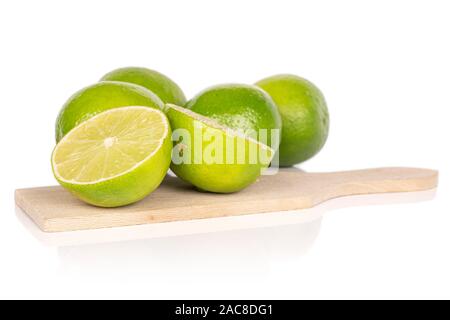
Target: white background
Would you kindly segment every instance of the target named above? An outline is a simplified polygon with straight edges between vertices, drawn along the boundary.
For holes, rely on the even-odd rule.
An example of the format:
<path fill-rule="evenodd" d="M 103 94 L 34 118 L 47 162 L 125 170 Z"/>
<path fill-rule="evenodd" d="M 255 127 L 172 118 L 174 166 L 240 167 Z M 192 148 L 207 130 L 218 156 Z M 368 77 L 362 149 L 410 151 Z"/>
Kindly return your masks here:
<path fill-rule="evenodd" d="M 448 1 L 192 1 L 18 1 L 0 1 L 0 91 L 1 103 L 0 252 L 0 298 L 450 298 L 450 241 L 449 170 L 450 6 Z M 207 86 L 227 82 L 251 83 L 275 73 L 294 73 L 310 79 L 322 89 L 328 102 L 331 118 L 331 129 L 327 144 L 320 154 L 300 167 L 308 171 L 331 171 L 386 166 L 413 166 L 440 169 L 440 185 L 433 201 L 430 194 L 339 200 L 319 208 L 323 216 L 312 210 L 294 214 L 311 219 L 302 222 L 276 215 L 265 228 L 255 228 L 264 218 L 230 219 L 213 223 L 178 225 L 178 229 L 192 230 L 193 235 L 178 235 L 169 227 L 120 233 L 116 238 L 110 234 L 72 236 L 66 244 L 60 238 L 46 238 L 43 234 L 32 235 L 32 226 L 25 227 L 14 207 L 14 189 L 55 184 L 50 167 L 50 154 L 54 144 L 54 122 L 60 107 L 73 92 L 96 81 L 105 73 L 115 68 L 131 65 L 153 68 L 173 78 L 190 97 Z M 226 224 L 243 230 L 209 232 Z M 123 237 L 134 233 L 139 240 L 123 241 Z M 85 237 L 86 245 L 76 244 Z"/>

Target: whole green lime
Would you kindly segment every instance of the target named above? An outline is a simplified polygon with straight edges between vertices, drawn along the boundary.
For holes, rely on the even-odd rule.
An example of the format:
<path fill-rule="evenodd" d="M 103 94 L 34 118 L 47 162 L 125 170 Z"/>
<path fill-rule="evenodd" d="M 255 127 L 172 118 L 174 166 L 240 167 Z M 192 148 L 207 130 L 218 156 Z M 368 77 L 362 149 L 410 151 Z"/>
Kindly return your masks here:
<path fill-rule="evenodd" d="M 128 83 L 108 81 L 104 81 L 87 87 L 82 89 L 71 96 L 61 109 L 56 121 L 56 141 L 59 142 L 68 132 L 81 123 L 101 112 L 114 108 L 128 106 L 145 106 L 162 109 L 164 104 L 156 95 L 144 87 L 137 85 Z"/>
<path fill-rule="evenodd" d="M 187 103 L 185 107 L 195 112 L 213 119 L 223 125 L 235 130 L 239 130 L 254 137 L 260 142 L 266 144 L 274 149 L 278 149 L 280 131 L 282 126 L 281 117 L 274 102 L 266 92 L 255 86 L 243 84 L 224 84 L 208 88 L 201 92 Z M 271 133 L 277 132 L 277 136 Z"/>
<path fill-rule="evenodd" d="M 101 78 L 101 81 L 118 81 L 137 84 L 142 86 L 150 90 L 154 93 L 165 103 L 170 103 L 179 105 L 183 105 L 187 102 L 185 96 L 181 88 L 176 83 L 166 76 L 156 71 L 150 69 L 139 67 L 126 67 L 114 70 L 108 73 Z"/>
<path fill-rule="evenodd" d="M 291 166 L 302 162 L 309 159 L 319 152 L 327 140 L 329 128 L 329 115 L 325 99 L 321 91 L 312 83 L 305 79 L 294 75 L 283 74 L 265 78 L 255 84 L 260 87 L 268 93 L 273 99 L 277 105 L 282 118 L 283 124 L 281 139 L 281 143 L 279 149 L 279 158 L 281 166 Z"/>

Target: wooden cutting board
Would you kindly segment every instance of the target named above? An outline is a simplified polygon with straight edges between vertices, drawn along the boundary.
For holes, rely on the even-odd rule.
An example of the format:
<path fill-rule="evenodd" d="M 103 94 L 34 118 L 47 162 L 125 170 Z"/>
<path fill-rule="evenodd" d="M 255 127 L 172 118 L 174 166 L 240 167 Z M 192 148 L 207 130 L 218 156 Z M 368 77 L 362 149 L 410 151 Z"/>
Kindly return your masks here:
<path fill-rule="evenodd" d="M 140 202 L 124 207 L 110 209 L 91 206 L 81 202 L 60 186 L 23 189 L 16 190 L 15 197 L 16 203 L 44 232 L 57 232 L 126 226 L 175 221 L 280 211 L 298 210 L 312 207 L 324 201 L 337 197 L 361 194 L 420 191 L 435 188 L 438 181 L 438 171 L 414 168 L 379 168 L 362 170 L 327 173 L 306 173 L 297 169 L 280 170 L 277 174 L 262 176 L 255 184 L 240 192 L 232 194 L 217 194 L 200 192 L 175 177 L 168 176 L 157 190 Z"/>

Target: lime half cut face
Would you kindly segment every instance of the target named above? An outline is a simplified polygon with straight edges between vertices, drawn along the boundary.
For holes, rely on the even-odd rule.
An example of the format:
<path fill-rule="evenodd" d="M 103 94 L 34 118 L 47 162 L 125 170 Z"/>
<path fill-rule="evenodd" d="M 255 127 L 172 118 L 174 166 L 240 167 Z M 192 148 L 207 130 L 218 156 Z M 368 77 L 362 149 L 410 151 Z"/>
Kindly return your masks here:
<path fill-rule="evenodd" d="M 94 205 L 106 207 L 112 207 L 125 205 L 138 201 L 150 193 L 160 184 L 166 173 L 170 164 L 171 148 L 171 132 L 168 120 L 163 112 L 156 109 L 140 106 L 132 106 L 112 109 L 99 114 L 81 124 L 69 132 L 57 145 L 52 156 L 52 165 L 54 174 L 59 183 L 82 200 Z"/>

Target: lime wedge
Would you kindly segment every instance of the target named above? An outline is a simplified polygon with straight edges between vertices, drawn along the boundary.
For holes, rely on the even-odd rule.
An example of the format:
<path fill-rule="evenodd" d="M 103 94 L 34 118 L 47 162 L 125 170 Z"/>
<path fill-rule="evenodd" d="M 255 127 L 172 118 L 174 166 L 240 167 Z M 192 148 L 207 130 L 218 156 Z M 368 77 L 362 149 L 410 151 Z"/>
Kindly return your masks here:
<path fill-rule="evenodd" d="M 217 193 L 230 193 L 239 191 L 256 181 L 261 174 L 269 165 L 274 155 L 274 150 L 268 146 L 240 132 L 221 125 L 216 121 L 196 113 L 188 109 L 170 104 L 166 104 L 166 113 L 169 119 L 173 133 L 174 149 L 173 147 L 171 169 L 178 177 L 202 190 Z"/>
<path fill-rule="evenodd" d="M 140 200 L 157 188 L 166 174 L 170 163 L 172 143 L 169 123 L 164 113 L 156 109 L 138 106 L 133 106 L 112 109 L 99 114 L 82 123 L 70 131 L 56 146 L 52 155 L 52 166 L 55 177 L 60 184 L 82 200 L 96 206 L 109 207 L 123 206 Z"/>

